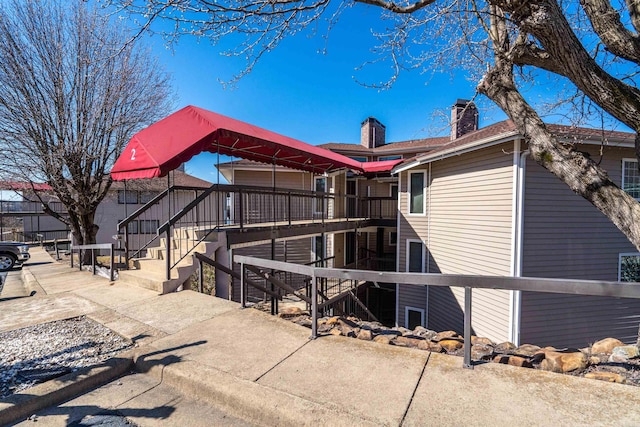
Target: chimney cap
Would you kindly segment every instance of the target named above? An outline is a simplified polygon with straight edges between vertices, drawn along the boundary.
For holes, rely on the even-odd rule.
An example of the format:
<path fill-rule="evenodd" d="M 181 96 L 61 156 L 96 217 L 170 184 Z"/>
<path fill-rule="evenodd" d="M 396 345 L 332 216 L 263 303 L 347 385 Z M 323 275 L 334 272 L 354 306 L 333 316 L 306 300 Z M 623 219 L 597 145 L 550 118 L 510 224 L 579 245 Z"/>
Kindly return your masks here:
<path fill-rule="evenodd" d="M 383 128 L 385 128 L 387 127 L 374 117 L 372 116 L 370 116 L 361 122 L 361 126 L 365 125 L 367 122 L 371 122 L 380 126 Z"/>
<path fill-rule="evenodd" d="M 470 100 L 466 99 L 459 99 L 461 98 L 457 99 L 454 105 L 455 106 L 465 106 L 471 102 Z"/>

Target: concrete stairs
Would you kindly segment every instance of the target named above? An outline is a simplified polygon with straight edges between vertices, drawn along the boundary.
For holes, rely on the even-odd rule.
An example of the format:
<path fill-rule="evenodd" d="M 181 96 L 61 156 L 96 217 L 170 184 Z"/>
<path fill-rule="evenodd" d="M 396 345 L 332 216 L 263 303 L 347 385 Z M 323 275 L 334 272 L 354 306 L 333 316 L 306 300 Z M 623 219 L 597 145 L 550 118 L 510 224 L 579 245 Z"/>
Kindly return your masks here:
<path fill-rule="evenodd" d="M 176 229 L 173 234 L 170 247 L 171 263 L 187 254 L 171 271 L 171 277 L 167 279 L 166 274 L 167 264 L 166 260 L 167 250 L 167 238 L 160 238 L 160 246 L 148 248 L 146 257 L 133 260 L 135 269 L 118 271 L 120 279 L 147 289 L 153 290 L 161 294 L 166 294 L 178 290 L 197 269 L 198 265 L 193 255 L 196 251 L 212 258 L 216 251 L 222 246 L 226 246 L 226 239 L 220 239 L 218 233 L 205 230 Z M 206 239 L 193 248 L 193 244 L 202 238 Z"/>

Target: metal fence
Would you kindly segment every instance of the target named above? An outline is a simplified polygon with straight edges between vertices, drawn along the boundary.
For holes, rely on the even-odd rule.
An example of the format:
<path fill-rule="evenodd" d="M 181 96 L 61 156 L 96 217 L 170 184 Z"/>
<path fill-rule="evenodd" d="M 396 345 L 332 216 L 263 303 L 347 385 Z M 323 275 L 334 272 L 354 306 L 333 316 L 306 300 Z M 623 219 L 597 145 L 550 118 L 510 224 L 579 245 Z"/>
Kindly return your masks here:
<path fill-rule="evenodd" d="M 640 299 L 640 283 L 538 278 L 519 278 L 500 276 L 482 276 L 418 273 L 390 272 L 323 268 L 263 259 L 249 256 L 235 255 L 234 262 L 239 263 L 244 274 L 246 266 L 250 266 L 300 274 L 311 278 L 311 302 L 312 330 L 311 339 L 318 338 L 317 325 L 320 311 L 327 303 L 319 303 L 319 293 L 320 285 L 324 279 L 351 280 L 382 283 L 396 283 L 419 286 L 460 287 L 465 289 L 464 312 L 464 350 L 463 367 L 472 368 L 471 355 L 471 327 L 472 289 L 495 289 L 579 295 L 585 295 Z"/>

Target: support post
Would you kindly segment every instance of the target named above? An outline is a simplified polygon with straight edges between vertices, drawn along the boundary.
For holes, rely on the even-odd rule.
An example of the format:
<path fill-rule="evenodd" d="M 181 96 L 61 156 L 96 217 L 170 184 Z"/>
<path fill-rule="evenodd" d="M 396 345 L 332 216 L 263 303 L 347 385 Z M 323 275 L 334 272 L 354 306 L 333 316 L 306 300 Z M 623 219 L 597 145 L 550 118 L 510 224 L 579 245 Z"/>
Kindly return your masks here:
<path fill-rule="evenodd" d="M 199 281 L 199 285 L 198 283 L 200 293 L 203 293 L 204 281 L 203 263 L 201 259 L 199 258 L 198 257 L 198 261 Z"/>
<path fill-rule="evenodd" d="M 238 189 L 239 199 L 239 203 L 240 229 L 242 230 L 244 227 L 244 211 L 243 206 L 244 208 L 242 189 Z"/>
<path fill-rule="evenodd" d="M 463 367 L 469 369 L 473 369 L 473 365 L 471 361 L 471 322 L 472 292 L 472 288 L 467 286 L 465 289 L 465 298 L 464 321 L 464 350 Z"/>
<path fill-rule="evenodd" d="M 311 298 L 312 323 L 312 333 L 310 339 L 317 339 L 318 317 L 318 302 L 317 304 L 318 291 L 317 280 L 314 274 L 311 278 L 311 283 L 312 287 Z"/>
<path fill-rule="evenodd" d="M 166 280 L 170 280 L 171 276 L 171 240 L 170 236 L 171 226 L 170 224 L 167 228 L 166 235 Z"/>
<path fill-rule="evenodd" d="M 95 249 L 91 249 L 91 256 L 92 274 L 95 275 L 96 273 L 96 258 Z"/>
<path fill-rule="evenodd" d="M 112 243 L 110 247 L 110 281 L 115 281 L 115 264 L 114 257 L 115 259 L 114 248 L 114 244 Z"/>
<path fill-rule="evenodd" d="M 246 284 L 246 271 L 245 264 L 241 262 L 241 275 L 240 292 L 241 308 L 245 308 L 246 306 L 246 296 L 245 292 Z"/>

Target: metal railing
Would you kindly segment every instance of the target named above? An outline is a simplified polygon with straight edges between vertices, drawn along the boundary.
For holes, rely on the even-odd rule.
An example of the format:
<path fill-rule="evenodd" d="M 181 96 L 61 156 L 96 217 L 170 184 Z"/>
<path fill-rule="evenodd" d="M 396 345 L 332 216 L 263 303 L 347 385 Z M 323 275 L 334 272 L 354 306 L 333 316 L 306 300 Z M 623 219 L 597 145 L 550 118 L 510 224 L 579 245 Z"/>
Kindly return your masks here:
<path fill-rule="evenodd" d="M 116 249 L 113 243 L 107 244 L 100 244 L 78 245 L 72 245 L 70 248 L 70 265 L 72 269 L 74 266 L 74 252 L 78 251 L 79 257 L 79 270 L 82 270 L 82 251 L 88 250 L 91 251 L 91 263 L 93 276 L 96 274 L 96 251 L 107 249 L 109 250 L 110 264 L 110 280 L 115 281 L 115 264 L 114 260 L 115 258 L 114 254 Z"/>
<path fill-rule="evenodd" d="M 171 276 L 171 270 L 183 259 L 194 251 L 198 244 L 208 239 L 215 231 L 233 228 L 243 230 L 249 227 L 272 226 L 291 226 L 297 224 L 323 223 L 331 219 L 381 218 L 392 219 L 396 217 L 396 199 L 389 197 L 360 198 L 356 196 L 312 191 L 265 187 L 216 184 L 207 189 L 172 187 L 159 195 L 117 225 L 124 238 L 126 266 L 131 258 L 143 256 L 146 250 L 155 244 L 166 249 L 166 273 L 167 281 Z M 145 239 L 139 236 L 152 231 Z"/>
<path fill-rule="evenodd" d="M 464 348 L 463 367 L 472 369 L 471 352 L 471 333 L 472 289 L 495 289 L 579 295 L 585 295 L 640 299 L 640 283 L 538 278 L 519 278 L 500 276 L 480 276 L 425 273 L 381 272 L 372 271 L 322 268 L 239 255 L 234 255 L 234 262 L 241 264 L 241 280 L 245 276 L 243 271 L 249 266 L 301 274 L 311 278 L 311 301 L 312 329 L 311 340 L 318 337 L 317 329 L 319 313 L 327 303 L 319 303 L 319 285 L 324 278 L 363 281 L 382 283 L 395 283 L 420 286 L 461 287 L 465 289 L 464 310 Z"/>

